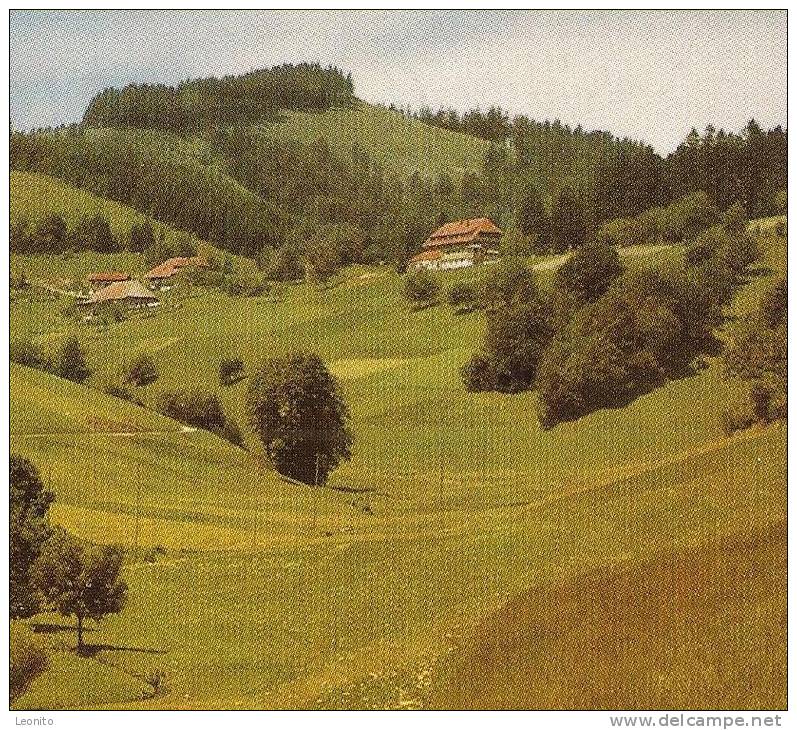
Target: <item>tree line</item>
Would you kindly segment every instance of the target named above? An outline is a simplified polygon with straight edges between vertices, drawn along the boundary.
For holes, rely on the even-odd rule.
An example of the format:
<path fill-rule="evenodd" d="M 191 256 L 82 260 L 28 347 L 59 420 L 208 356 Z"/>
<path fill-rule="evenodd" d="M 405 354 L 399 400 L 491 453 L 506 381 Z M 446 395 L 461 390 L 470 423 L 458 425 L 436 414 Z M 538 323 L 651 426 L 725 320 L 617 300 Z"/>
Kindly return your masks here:
<path fill-rule="evenodd" d="M 484 112 L 422 111 L 413 115 L 427 123 L 489 140 L 480 169 L 455 176 L 444 171 L 435 176 L 398 171 L 372 160 L 355 136 L 349 149 L 333 148 L 322 138 L 309 142 L 269 139 L 241 118 L 199 129 L 178 129 L 183 136 L 152 128 L 149 118 L 130 119 L 128 129 L 95 128 L 101 121 L 88 112 L 84 124 L 58 131 L 11 135 L 11 168 L 48 174 L 126 204 L 233 253 L 257 258 L 271 277 L 291 279 L 311 269 L 323 280 L 331 269 L 356 261 L 407 262 L 436 225 L 462 217 L 489 216 L 504 230 L 506 253 L 561 252 L 593 240 L 604 223 L 618 218 L 633 219 L 701 190 L 719 210 L 740 201 L 749 217 L 776 213 L 782 208 L 786 181 L 786 132 L 778 127 L 765 132 L 752 120 L 740 134 L 708 129 L 702 136 L 693 130 L 676 151 L 664 159 L 643 143 L 553 122 L 537 122 L 522 115 L 511 118 L 498 107 Z M 202 89 L 199 98 L 213 98 L 213 90 L 228 84 L 234 97 L 285 82 L 286 99 L 297 77 L 312 86 L 317 75 L 348 88 L 351 80 L 338 71 L 299 66 L 220 81 L 211 79 L 189 82 L 183 91 Z"/>
<path fill-rule="evenodd" d="M 722 210 L 739 201 L 751 218 L 773 214 L 777 206 L 775 195 L 787 186 L 787 132 L 779 126 L 765 131 L 753 118 L 739 133 L 707 126 L 702 135 L 693 128 L 675 151 L 663 158 L 642 142 L 625 138 L 619 139 L 604 131 L 584 131 L 580 125 L 573 128 L 557 120 L 540 122 L 521 115 L 511 117 L 501 107 L 490 107 L 486 112 L 476 109 L 461 114 L 451 108 L 435 111 L 425 107 L 416 112 L 400 111 L 425 123 L 482 138 L 491 142 L 491 157 L 507 158 L 505 174 L 518 175 L 542 188 L 553 201 L 561 187 L 568 186 L 583 197 L 588 217 L 596 223 L 613 217 L 637 215 L 647 209 L 701 190 Z M 500 151 L 502 147 L 510 151 L 507 155 Z"/>
<path fill-rule="evenodd" d="M 352 77 L 333 66 L 323 68 L 318 64 L 285 64 L 244 74 L 189 80 L 174 86 L 147 84 L 131 84 L 121 89 L 106 88 L 91 100 L 84 114 L 83 124 L 96 127 L 134 127 L 176 131 L 199 130 L 215 126 L 278 120 L 278 110 L 322 110 L 351 103 L 354 93 Z"/>

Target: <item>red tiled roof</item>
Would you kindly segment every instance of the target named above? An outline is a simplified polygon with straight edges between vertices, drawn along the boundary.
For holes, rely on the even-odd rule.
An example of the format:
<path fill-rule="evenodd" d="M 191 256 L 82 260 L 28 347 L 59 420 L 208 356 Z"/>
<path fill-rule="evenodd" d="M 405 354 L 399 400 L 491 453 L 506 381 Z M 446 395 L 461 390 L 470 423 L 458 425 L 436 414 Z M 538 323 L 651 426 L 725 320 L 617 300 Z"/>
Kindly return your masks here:
<path fill-rule="evenodd" d="M 420 253 L 414 256 L 410 259 L 410 263 L 422 261 L 433 260 L 440 258 L 442 255 L 439 250 L 427 250 Z"/>
<path fill-rule="evenodd" d="M 126 281 L 131 278 L 128 274 L 120 272 L 102 272 L 98 273 L 92 273 L 87 276 L 87 280 L 90 282 L 113 282 Z"/>
<path fill-rule="evenodd" d="M 432 233 L 424 244 L 424 248 L 428 248 L 473 242 L 481 233 L 490 236 L 500 235 L 501 231 L 489 218 L 476 218 L 456 221 L 445 224 Z"/>
<path fill-rule="evenodd" d="M 152 269 L 144 275 L 144 278 L 151 279 L 158 279 L 169 278 L 177 273 L 182 267 L 193 266 L 205 267 L 208 265 L 205 257 L 197 256 L 195 257 L 176 257 L 168 259 Z"/>

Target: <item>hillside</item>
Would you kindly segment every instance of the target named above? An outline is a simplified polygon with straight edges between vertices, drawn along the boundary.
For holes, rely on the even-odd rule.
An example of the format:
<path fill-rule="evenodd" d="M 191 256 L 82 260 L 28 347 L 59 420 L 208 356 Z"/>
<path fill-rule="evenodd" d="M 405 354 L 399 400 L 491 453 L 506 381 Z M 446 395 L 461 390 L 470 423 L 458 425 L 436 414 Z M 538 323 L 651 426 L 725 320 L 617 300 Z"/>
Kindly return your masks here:
<path fill-rule="evenodd" d="M 306 530 L 314 513 L 322 525 L 345 523 L 358 516 L 336 495 L 314 495 L 309 488 L 288 483 L 248 453 L 204 431 L 185 427 L 156 413 L 59 378 L 11 364 L 11 450 L 40 464 L 48 484 L 57 494 L 52 514 L 55 520 L 83 538 L 132 546 L 137 521 L 139 546 L 162 545 L 171 550 L 240 549 L 260 543 L 253 536 L 253 524 L 268 531 L 268 541 L 291 540 L 296 530 Z"/>
<path fill-rule="evenodd" d="M 143 395 L 151 403 L 158 391 L 183 387 L 185 372 L 216 390 L 219 360 L 240 355 L 250 373 L 266 354 L 306 348 L 321 354 L 341 381 L 353 415 L 356 442 L 353 460 L 333 474 L 334 486 L 371 490 L 373 509 L 381 510 L 387 494 L 392 509 L 399 504 L 410 510 L 499 505 L 537 499 L 574 483 L 585 485 L 601 483 L 722 436 L 721 413 L 736 391 L 734 383 L 724 380 L 714 362 L 694 376 L 669 383 L 623 408 L 602 410 L 548 432 L 541 430 L 534 415 L 535 395 L 467 394 L 458 373 L 479 341 L 484 324 L 481 314 L 457 315 L 445 304 L 418 312 L 408 309 L 401 292 L 402 279 L 386 268 L 354 268 L 347 271 L 335 287 L 325 290 L 304 284 L 287 288 L 279 297 L 232 298 L 216 291 L 197 291 L 174 307 L 165 307 L 146 318 L 135 317 L 104 330 L 58 316 L 47 303 L 15 302 L 11 310 L 12 331 L 20 333 L 33 331 L 49 343 L 75 333 L 84 341 L 96 377 L 113 372 L 135 352 L 150 352 L 161 376 Z M 763 238 L 770 274 L 755 277 L 737 298 L 751 308 L 757 301 L 755 295 L 784 263 L 783 238 Z M 239 423 L 246 423 L 242 413 L 246 382 L 218 391 Z M 649 248 L 646 255 L 623 252 L 629 266 L 658 265 L 663 252 Z M 474 275 L 465 271 L 446 275 L 446 282 Z M 667 414 L 689 412 L 689 419 L 672 418 Z"/>
<path fill-rule="evenodd" d="M 709 681 L 727 667 L 738 682 L 750 677 L 769 683 L 762 698 L 769 709 L 784 705 L 782 663 L 775 647 L 783 647 L 782 598 L 766 592 L 782 580 L 783 521 L 785 517 L 785 429 L 778 427 L 682 455 L 671 464 L 594 489 L 572 492 L 541 503 L 495 511 L 439 513 L 426 531 L 412 530 L 404 520 L 327 537 L 315 545 L 297 536 L 294 544 L 247 553 L 198 553 L 181 562 L 167 557 L 151 565 L 131 564 L 124 573 L 135 599 L 122 616 L 106 619 L 90 636 L 90 643 L 103 645 L 94 658 L 129 677 L 160 668 L 167 670 L 170 692 L 142 703 L 139 692 L 81 701 L 81 691 L 72 690 L 72 705 L 152 708 L 435 707 L 500 705 L 501 692 L 523 685 L 526 663 L 492 662 L 529 648 L 536 673 L 555 676 L 560 667 L 578 666 L 569 687 L 588 682 L 595 698 L 607 697 L 600 661 L 613 661 L 612 636 L 603 627 L 620 614 L 628 621 L 625 636 L 646 641 L 644 654 L 623 654 L 623 664 L 609 676 L 629 683 L 653 669 L 669 684 L 658 685 L 667 706 L 679 706 L 668 688 L 689 693 L 712 691 L 693 671 L 695 657 L 686 649 L 673 653 L 668 633 L 650 632 L 632 617 L 657 616 L 654 596 L 673 595 L 660 618 L 670 630 L 702 637 L 700 662 Z M 35 708 L 51 703 L 58 676 L 48 670 L 36 681 L 17 706 Z M 596 664 L 583 664 L 585 634 L 579 620 L 589 622 L 592 610 L 599 612 L 591 629 L 597 643 Z M 701 581 L 707 590 L 700 601 L 672 583 L 673 575 Z M 572 608 L 558 633 L 546 628 L 552 615 L 560 617 L 562 604 Z M 57 685 L 58 697 L 69 696 L 68 685 L 81 682 L 79 672 Z M 481 695 L 481 671 L 493 684 L 496 695 Z M 736 578 L 729 608 L 723 576 Z M 592 603 L 595 593 L 613 604 L 605 612 Z M 547 681 L 537 685 L 546 702 L 552 702 Z M 755 551 L 746 550 L 744 541 L 759 540 Z M 744 566 L 765 568 L 764 573 L 749 574 Z M 683 610 L 670 615 L 672 604 Z"/>
<path fill-rule="evenodd" d="M 652 559 L 607 567 L 570 580 L 557 581 L 525 592 L 485 619 L 447 669 L 445 681 L 435 688 L 431 706 L 476 709 L 647 709 L 768 709 L 785 707 L 786 539 L 784 520 L 756 532 L 729 536 L 707 546 L 664 552 Z M 699 673 L 697 682 L 686 679 Z"/>
<path fill-rule="evenodd" d="M 87 191 L 46 175 L 11 170 L 10 179 L 10 219 L 12 223 L 24 219 L 33 227 L 47 216 L 53 214 L 62 216 L 71 229 L 82 217 L 100 214 L 107 220 L 116 239 L 123 242 L 128 241 L 131 227 L 136 224 L 149 223 L 157 235 L 162 234 L 167 244 L 175 245 L 186 233 L 163 223 L 130 207 Z M 59 255 L 21 255 L 11 252 L 11 269 L 22 268 L 29 278 L 52 282 L 65 279 L 80 280 L 92 271 L 121 270 L 133 274 L 142 273 L 149 268 L 141 254 L 126 252 L 107 254 L 88 251 Z M 219 249 L 203 240 L 197 240 L 198 253 L 209 256 L 219 255 Z M 254 263 L 241 257 L 231 256 L 230 261 L 237 270 L 251 270 Z"/>
<path fill-rule="evenodd" d="M 606 662 L 619 668 L 623 697 L 644 702 L 634 683 L 655 669 L 667 679 L 655 699 L 674 703 L 687 694 L 718 693 L 716 682 L 694 680 L 692 652 L 671 653 L 668 636 L 698 632 L 723 655 L 701 655 L 706 676 L 769 682 L 764 700 L 770 707 L 783 705 L 779 656 L 763 649 L 782 646 L 780 589 L 785 495 L 785 428 L 781 425 L 724 438 L 718 418 L 734 389 L 714 361 L 692 377 L 670 382 L 621 409 L 604 410 L 544 432 L 533 417 L 534 395 L 465 394 L 457 370 L 482 337 L 483 315 L 456 315 L 446 304 L 412 312 L 401 297 L 402 279 L 387 267 L 350 267 L 328 289 L 305 284 L 286 287 L 278 296 L 243 298 L 197 288 L 178 305 L 102 328 L 60 316 L 52 303 L 11 302 L 11 330 L 47 344 L 78 333 L 98 378 L 138 351 L 154 357 L 161 377 L 140 394 L 150 403 L 158 391 L 185 386 L 185 375 L 219 393 L 240 423 L 246 380 L 229 389 L 216 385 L 220 357 L 241 355 L 250 374 L 263 356 L 299 347 L 319 351 L 342 382 L 355 432 L 354 457 L 322 491 L 287 483 L 265 467 L 257 449 L 246 452 L 201 431 L 190 432 L 156 414 L 38 372 L 12 365 L 12 449 L 34 459 L 57 494 L 52 518 L 87 539 L 166 551 L 148 564 L 132 549 L 124 572 L 133 598 L 123 613 L 100 623 L 89 635 L 93 659 L 72 660 L 68 620 L 49 615 L 30 622 L 49 625 L 53 663 L 18 701 L 16 706 L 259 707 L 373 707 L 506 706 L 528 672 L 521 660 L 502 669 L 484 658 L 494 650 L 538 658 L 533 670 L 552 676 L 567 671 L 560 695 L 543 691 L 538 702 L 555 706 L 589 685 L 597 702 L 611 701 L 594 679 Z M 734 301 L 735 315 L 755 307 L 763 287 L 785 267 L 785 239 L 763 234 L 758 238 L 766 259 Z M 673 574 L 706 585 L 704 600 L 696 602 L 686 590 L 672 593 L 680 611 L 661 635 L 645 636 L 631 616 L 659 616 L 666 607 L 638 597 L 667 595 Z M 683 253 L 681 248 L 643 247 L 621 252 L 627 267 L 656 266 Z M 608 630 L 614 620 L 626 622 L 626 641 L 645 641 L 645 654 L 617 653 Z M 143 701 L 139 680 L 157 669 L 167 674 L 168 693 Z M 538 628 L 563 605 L 571 607 L 572 621 L 544 638 Z M 582 633 L 596 642 L 595 665 L 580 666 Z M 603 591 L 624 597 L 615 606 L 591 608 L 591 595 Z M 725 579 L 738 581 L 730 608 L 723 603 Z M 466 270 L 443 275 L 445 284 L 475 275 Z M 491 696 L 477 682 L 482 673 L 496 690 Z M 548 276 L 553 258 L 534 264 Z M 579 616 L 592 627 L 592 635 L 580 632 Z M 741 621 L 747 634 L 729 631 Z M 90 690 L 106 681 L 106 693 Z"/>
<path fill-rule="evenodd" d="M 408 175 L 416 171 L 424 175 L 436 177 L 440 173 L 447 173 L 457 182 L 464 172 L 480 172 L 488 143 L 475 137 L 434 127 L 385 108 L 357 100 L 352 106 L 329 109 L 323 113 L 291 111 L 282 111 L 279 121 L 256 126 L 258 132 L 275 139 L 287 138 L 308 143 L 324 137 L 332 148 L 348 156 L 354 143 L 365 150 L 374 160 Z"/>

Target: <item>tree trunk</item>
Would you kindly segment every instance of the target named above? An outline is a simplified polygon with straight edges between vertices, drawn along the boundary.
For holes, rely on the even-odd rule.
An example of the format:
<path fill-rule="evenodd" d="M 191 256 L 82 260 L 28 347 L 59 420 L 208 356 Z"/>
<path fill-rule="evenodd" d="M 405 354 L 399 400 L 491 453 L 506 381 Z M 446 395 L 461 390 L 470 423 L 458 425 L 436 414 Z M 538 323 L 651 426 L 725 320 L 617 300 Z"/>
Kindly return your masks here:
<path fill-rule="evenodd" d="M 77 616 L 77 634 L 78 642 L 77 647 L 80 651 L 83 647 L 83 617 L 80 613 Z"/>

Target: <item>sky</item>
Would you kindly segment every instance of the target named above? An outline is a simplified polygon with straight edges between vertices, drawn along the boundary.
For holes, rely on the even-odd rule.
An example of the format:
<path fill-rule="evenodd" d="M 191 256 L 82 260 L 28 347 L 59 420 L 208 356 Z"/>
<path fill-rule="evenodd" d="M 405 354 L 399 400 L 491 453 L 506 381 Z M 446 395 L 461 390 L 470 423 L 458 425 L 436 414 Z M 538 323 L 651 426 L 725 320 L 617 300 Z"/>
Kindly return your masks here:
<path fill-rule="evenodd" d="M 286 62 L 309 61 L 335 65 L 352 73 L 357 96 L 373 103 L 465 109 L 495 105 L 540 120 L 549 119 L 646 141 L 662 154 L 672 151 L 693 126 L 702 130 L 707 124 L 739 131 L 751 116 L 763 126 L 786 125 L 786 11 L 429 11 L 178 11 L 31 10 L 10 12 L 11 114 L 13 126 L 25 129 L 79 121 L 90 98 L 101 89 L 136 82 L 177 82 L 189 78 L 245 72 Z"/>

